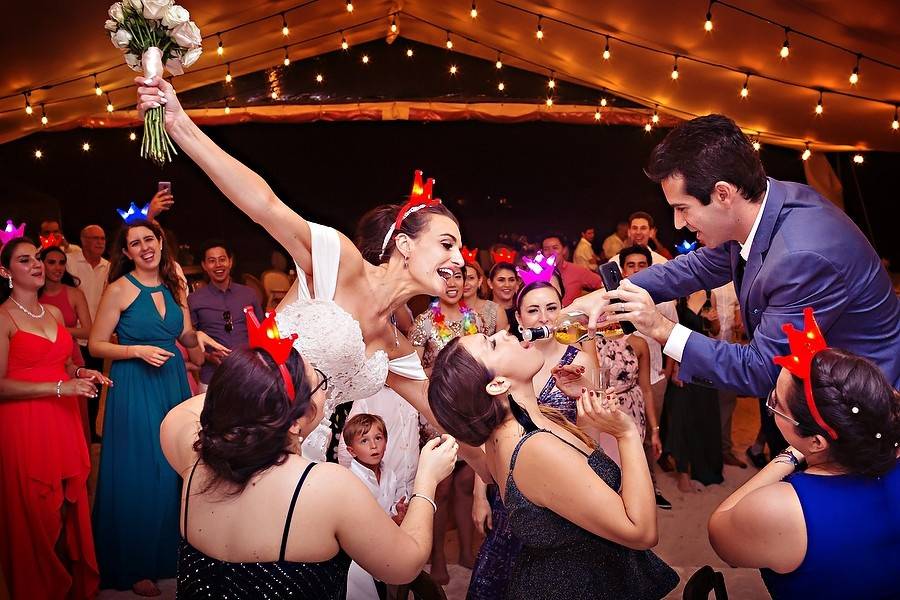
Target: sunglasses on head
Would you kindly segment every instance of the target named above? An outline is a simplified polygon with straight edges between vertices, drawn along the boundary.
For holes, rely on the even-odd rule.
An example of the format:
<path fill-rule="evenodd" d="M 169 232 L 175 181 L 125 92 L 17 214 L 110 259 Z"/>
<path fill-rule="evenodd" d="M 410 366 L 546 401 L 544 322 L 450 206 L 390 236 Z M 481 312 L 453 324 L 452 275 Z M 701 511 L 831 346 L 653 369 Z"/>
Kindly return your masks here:
<path fill-rule="evenodd" d="M 234 328 L 234 324 L 232 319 L 232 315 L 230 310 L 225 310 L 222 314 L 225 325 L 225 331 L 230 334 Z"/>

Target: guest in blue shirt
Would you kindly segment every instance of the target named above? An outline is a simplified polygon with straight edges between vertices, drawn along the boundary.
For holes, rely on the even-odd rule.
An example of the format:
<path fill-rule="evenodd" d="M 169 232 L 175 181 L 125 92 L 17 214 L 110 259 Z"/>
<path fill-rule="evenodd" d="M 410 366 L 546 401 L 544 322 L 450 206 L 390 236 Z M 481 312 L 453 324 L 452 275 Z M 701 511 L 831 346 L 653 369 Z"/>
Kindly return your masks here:
<path fill-rule="evenodd" d="M 896 464 L 900 439 L 900 394 L 891 387 L 881 370 L 868 361 L 841 350 L 825 348 L 807 360 L 808 377 L 798 377 L 785 361 L 767 406 L 790 446 L 716 509 L 709 520 L 709 539 L 717 554 L 731 566 L 758 568 L 771 595 L 775 599 L 798 598 L 855 598 L 878 599 L 896 598 L 900 587 L 900 469 Z M 792 343 L 791 363 L 803 364 L 803 357 L 796 352 Z"/>
<path fill-rule="evenodd" d="M 204 332 L 218 342 L 230 349 L 246 345 L 248 339 L 243 307 L 251 305 L 260 321 L 264 318 L 259 299 L 256 293 L 252 288 L 233 282 L 231 276 L 234 258 L 232 250 L 224 242 L 216 240 L 204 244 L 201 255 L 202 259 L 201 265 L 208 279 L 208 284 L 190 295 L 188 301 L 191 319 L 196 330 Z M 201 391 L 205 391 L 214 371 L 224 357 L 224 352 L 209 350 L 200 372 Z"/>

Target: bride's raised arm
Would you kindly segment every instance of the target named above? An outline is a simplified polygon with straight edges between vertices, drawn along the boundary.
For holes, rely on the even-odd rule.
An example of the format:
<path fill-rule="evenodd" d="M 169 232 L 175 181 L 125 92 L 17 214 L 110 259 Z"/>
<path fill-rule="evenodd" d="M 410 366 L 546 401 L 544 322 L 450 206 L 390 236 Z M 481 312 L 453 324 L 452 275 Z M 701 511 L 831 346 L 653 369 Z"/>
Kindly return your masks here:
<path fill-rule="evenodd" d="M 157 77 L 150 80 L 139 77 L 134 80 L 139 85 L 137 106 L 141 119 L 146 110 L 161 105 L 165 106 L 165 127 L 172 140 L 198 165 L 229 200 L 257 223 L 262 226 L 285 248 L 304 271 L 311 274 L 311 235 L 308 222 L 281 201 L 266 182 L 259 175 L 223 150 L 205 134 L 198 127 L 183 110 L 171 84 Z M 342 254 L 347 245 L 342 243 Z"/>

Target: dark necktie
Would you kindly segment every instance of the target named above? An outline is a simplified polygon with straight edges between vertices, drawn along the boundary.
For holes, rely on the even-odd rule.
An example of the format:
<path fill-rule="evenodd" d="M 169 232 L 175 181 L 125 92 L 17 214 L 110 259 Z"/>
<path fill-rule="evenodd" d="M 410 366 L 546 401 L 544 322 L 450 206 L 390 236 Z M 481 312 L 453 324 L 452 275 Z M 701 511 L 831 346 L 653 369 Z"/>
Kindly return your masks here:
<path fill-rule="evenodd" d="M 746 265 L 746 261 L 740 256 L 736 267 L 733 280 L 736 289 L 740 294 L 740 289 L 744 275 Z"/>

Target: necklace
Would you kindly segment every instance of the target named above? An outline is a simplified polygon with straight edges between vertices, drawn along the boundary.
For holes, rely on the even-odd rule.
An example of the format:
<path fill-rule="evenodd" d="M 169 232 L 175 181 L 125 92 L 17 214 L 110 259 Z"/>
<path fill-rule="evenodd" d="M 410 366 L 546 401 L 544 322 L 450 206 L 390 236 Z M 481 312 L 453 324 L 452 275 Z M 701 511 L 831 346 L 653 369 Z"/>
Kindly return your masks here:
<path fill-rule="evenodd" d="M 447 325 L 445 317 L 441 312 L 439 299 L 434 299 L 430 306 L 432 314 L 432 320 L 437 331 L 438 336 L 442 342 L 447 342 L 455 336 L 451 328 Z M 477 333 L 476 318 L 474 311 L 467 306 L 464 301 L 459 301 L 459 308 L 462 318 L 461 323 L 462 335 L 468 335 Z"/>
<path fill-rule="evenodd" d="M 40 308 L 40 313 L 36 314 L 31 312 L 24 306 L 17 301 L 14 297 L 10 296 L 10 298 L 16 305 L 20 309 L 27 315 L 32 318 L 36 319 L 40 319 L 44 316 L 46 311 L 45 307 L 41 304 L 39 304 Z"/>

